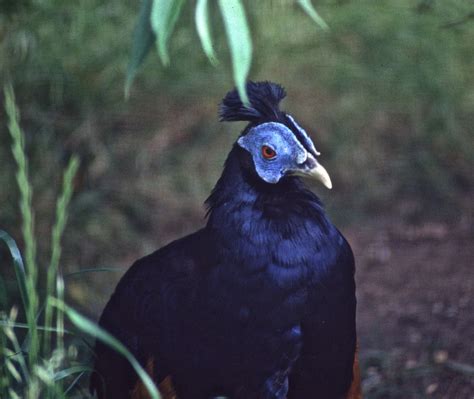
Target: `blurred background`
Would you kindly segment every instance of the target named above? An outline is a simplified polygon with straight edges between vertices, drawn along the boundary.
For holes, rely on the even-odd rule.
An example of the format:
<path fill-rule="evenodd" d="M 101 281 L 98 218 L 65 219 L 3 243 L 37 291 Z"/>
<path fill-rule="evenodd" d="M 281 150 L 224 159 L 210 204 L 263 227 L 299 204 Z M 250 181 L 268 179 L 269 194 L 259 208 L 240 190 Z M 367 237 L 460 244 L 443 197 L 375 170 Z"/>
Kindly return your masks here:
<path fill-rule="evenodd" d="M 279 81 L 289 93 L 282 108 L 292 113 L 311 135 L 332 178 L 334 189 L 312 187 L 322 198 L 329 213 L 351 242 L 356 256 L 359 306 L 358 323 L 364 389 L 367 398 L 474 398 L 474 246 L 473 242 L 474 90 L 474 7 L 472 1 L 440 0 L 321 0 L 313 3 L 331 28 L 327 33 L 320 29 L 290 1 L 249 1 L 244 2 L 255 48 L 250 79 Z M 194 6 L 185 6 L 170 44 L 171 65 L 165 69 L 153 51 L 138 75 L 127 101 L 123 94 L 125 74 L 139 3 L 122 0 L 1 0 L 0 5 L 0 83 L 11 82 L 15 88 L 30 164 L 37 232 L 40 239 L 39 256 L 47 259 L 55 202 L 64 169 L 71 155 L 78 154 L 81 161 L 64 241 L 61 267 L 65 274 L 67 299 L 88 315 L 97 318 L 121 275 L 135 259 L 205 224 L 203 203 L 221 172 L 225 157 L 244 124 L 218 123 L 217 106 L 224 94 L 234 86 L 224 31 L 219 18 L 211 15 L 219 67 L 211 66 L 202 51 L 194 24 Z M 21 242 L 15 168 L 2 105 L 0 132 L 0 226 Z M 0 304 L 6 310 L 19 300 L 8 253 L 1 248 Z M 73 274 L 86 268 L 103 270 L 84 274 Z"/>

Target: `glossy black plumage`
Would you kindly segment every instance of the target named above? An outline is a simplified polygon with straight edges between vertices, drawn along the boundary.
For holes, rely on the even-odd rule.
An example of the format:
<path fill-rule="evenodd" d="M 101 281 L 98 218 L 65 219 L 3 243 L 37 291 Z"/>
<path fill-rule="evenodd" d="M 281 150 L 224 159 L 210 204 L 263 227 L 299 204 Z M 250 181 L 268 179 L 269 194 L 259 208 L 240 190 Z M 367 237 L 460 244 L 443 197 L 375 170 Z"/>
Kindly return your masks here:
<path fill-rule="evenodd" d="M 170 244 L 148 256 L 137 261 L 123 277 L 103 313 L 100 324 L 123 342 L 144 366 L 150 358 L 154 358 L 154 377 L 157 382 L 171 374 L 179 399 L 203 399 L 215 396 L 224 396 L 235 399 L 267 399 L 342 398 L 351 385 L 356 337 L 355 313 L 354 261 L 350 247 L 340 233 L 328 220 L 317 197 L 296 177 L 285 177 L 276 184 L 265 183 L 256 175 L 250 154 L 235 144 L 228 157 L 223 173 L 207 202 L 208 220 L 205 228 Z M 91 386 L 99 392 L 99 397 L 128 398 L 136 382 L 136 377 L 127 362 L 99 342 L 96 347 L 96 369 Z M 258 102 L 254 114 L 260 112 L 259 120 L 273 117 L 267 106 L 277 108 L 284 92 L 265 86 L 272 99 L 263 106 Z M 223 101 L 226 107 L 235 106 L 234 102 Z M 221 116 L 230 111 L 221 109 Z M 256 97 L 249 91 L 251 101 Z"/>

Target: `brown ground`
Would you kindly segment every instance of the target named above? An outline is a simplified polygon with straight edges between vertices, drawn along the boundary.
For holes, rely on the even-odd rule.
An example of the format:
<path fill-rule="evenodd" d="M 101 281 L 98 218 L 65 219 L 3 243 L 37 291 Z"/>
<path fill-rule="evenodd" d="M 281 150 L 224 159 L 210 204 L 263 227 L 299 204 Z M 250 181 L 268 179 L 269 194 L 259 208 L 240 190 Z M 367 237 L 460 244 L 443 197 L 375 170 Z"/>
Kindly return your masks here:
<path fill-rule="evenodd" d="M 345 231 L 353 247 L 357 263 L 358 305 L 358 325 L 363 373 L 363 386 L 367 398 L 437 398 L 474 399 L 474 272 L 473 268 L 474 248 L 472 229 L 467 222 L 455 227 L 434 223 L 427 223 L 413 227 L 395 223 L 379 223 L 375 226 L 349 229 Z"/>

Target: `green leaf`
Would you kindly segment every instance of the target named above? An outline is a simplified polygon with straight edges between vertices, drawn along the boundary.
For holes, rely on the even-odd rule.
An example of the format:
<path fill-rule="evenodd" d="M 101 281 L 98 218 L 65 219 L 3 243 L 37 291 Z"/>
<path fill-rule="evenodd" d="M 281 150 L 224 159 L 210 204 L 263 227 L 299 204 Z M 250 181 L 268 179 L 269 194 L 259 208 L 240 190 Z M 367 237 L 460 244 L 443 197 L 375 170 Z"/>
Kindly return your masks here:
<path fill-rule="evenodd" d="M 474 366 L 469 364 L 457 362 L 455 361 L 446 361 L 445 366 L 454 371 L 459 372 L 468 376 L 474 376 Z"/>
<path fill-rule="evenodd" d="M 210 27 L 208 7 L 208 0 L 198 0 L 197 3 L 195 13 L 195 21 L 198 34 L 204 51 L 213 66 L 218 65 L 218 61 L 213 48 L 211 35 L 210 32 Z"/>
<path fill-rule="evenodd" d="M 121 268 L 108 268 L 104 267 L 102 268 L 95 268 L 83 269 L 73 272 L 68 273 L 64 275 L 64 278 L 75 277 L 73 276 L 81 275 L 86 273 L 101 272 L 119 272 L 123 273 L 125 269 Z"/>
<path fill-rule="evenodd" d="M 0 326 L 9 326 L 13 328 L 29 329 L 29 325 L 25 323 L 18 322 L 14 322 L 2 320 L 0 320 Z M 37 328 L 38 330 L 43 331 L 58 332 L 58 329 L 54 327 L 46 327 L 38 324 Z M 72 334 L 72 332 L 68 330 L 63 330 L 63 332 Z"/>
<path fill-rule="evenodd" d="M 323 19 L 318 13 L 311 2 L 311 0 L 297 0 L 300 5 L 310 18 L 318 25 L 324 30 L 328 30 L 329 26 L 327 24 Z"/>
<path fill-rule="evenodd" d="M 2 230 L 0 230 L 0 240 L 4 241 L 8 248 L 10 252 L 11 256 L 13 260 L 13 264 L 19 289 L 23 304 L 25 309 L 27 309 L 28 303 L 27 291 L 26 287 L 25 278 L 25 270 L 22 257 L 17 245 L 15 241 L 9 234 Z"/>
<path fill-rule="evenodd" d="M 125 97 L 128 98 L 131 86 L 138 70 L 144 60 L 148 54 L 156 38 L 151 26 L 151 22 L 150 18 L 152 5 L 152 0 L 142 0 L 137 23 L 134 32 L 130 59 L 128 64 L 125 85 Z"/>
<path fill-rule="evenodd" d="M 78 382 L 82 377 L 85 373 L 86 372 L 80 372 L 73 381 L 69 384 L 68 388 L 64 391 L 64 395 L 67 395 L 78 383 Z"/>
<path fill-rule="evenodd" d="M 54 381 L 57 381 L 68 377 L 74 374 L 86 372 L 92 373 L 94 370 L 93 368 L 85 366 L 81 366 L 77 365 L 79 366 L 72 366 L 68 368 L 58 371 L 54 376 Z"/>
<path fill-rule="evenodd" d="M 243 6 L 240 0 L 219 0 L 219 6 L 223 19 L 231 54 L 234 78 L 239 95 L 244 104 L 250 104 L 246 92 L 246 81 L 250 68 L 252 56 L 252 45 L 250 33 Z"/>
<path fill-rule="evenodd" d="M 185 0 L 153 0 L 153 3 L 151 13 L 151 25 L 157 37 L 157 42 L 158 52 L 163 64 L 169 65 L 168 42 L 176 23 Z"/>
<path fill-rule="evenodd" d="M 162 399 L 155 385 L 150 377 L 147 373 L 141 366 L 134 356 L 130 352 L 122 343 L 105 330 L 73 309 L 63 303 L 58 301 L 54 301 L 55 305 L 56 306 L 64 311 L 73 324 L 82 331 L 92 336 L 101 341 L 125 357 L 129 362 L 142 381 L 153 399 Z"/>

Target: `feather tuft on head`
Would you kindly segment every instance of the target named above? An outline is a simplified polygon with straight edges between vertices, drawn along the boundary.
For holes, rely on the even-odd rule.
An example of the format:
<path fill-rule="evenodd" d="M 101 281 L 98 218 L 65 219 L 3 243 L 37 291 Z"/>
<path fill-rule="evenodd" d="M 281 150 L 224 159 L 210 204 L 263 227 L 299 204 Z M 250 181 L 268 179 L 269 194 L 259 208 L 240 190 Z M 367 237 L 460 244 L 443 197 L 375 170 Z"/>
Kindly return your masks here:
<path fill-rule="evenodd" d="M 279 104 L 286 95 L 284 88 L 278 84 L 266 81 L 264 82 L 255 82 L 249 81 L 246 86 L 247 93 L 250 104 L 249 106 L 244 105 L 236 89 L 229 92 L 224 98 L 219 108 L 220 121 L 238 121 L 261 122 L 267 120 L 278 120 L 281 116 L 281 112 L 279 109 Z"/>

